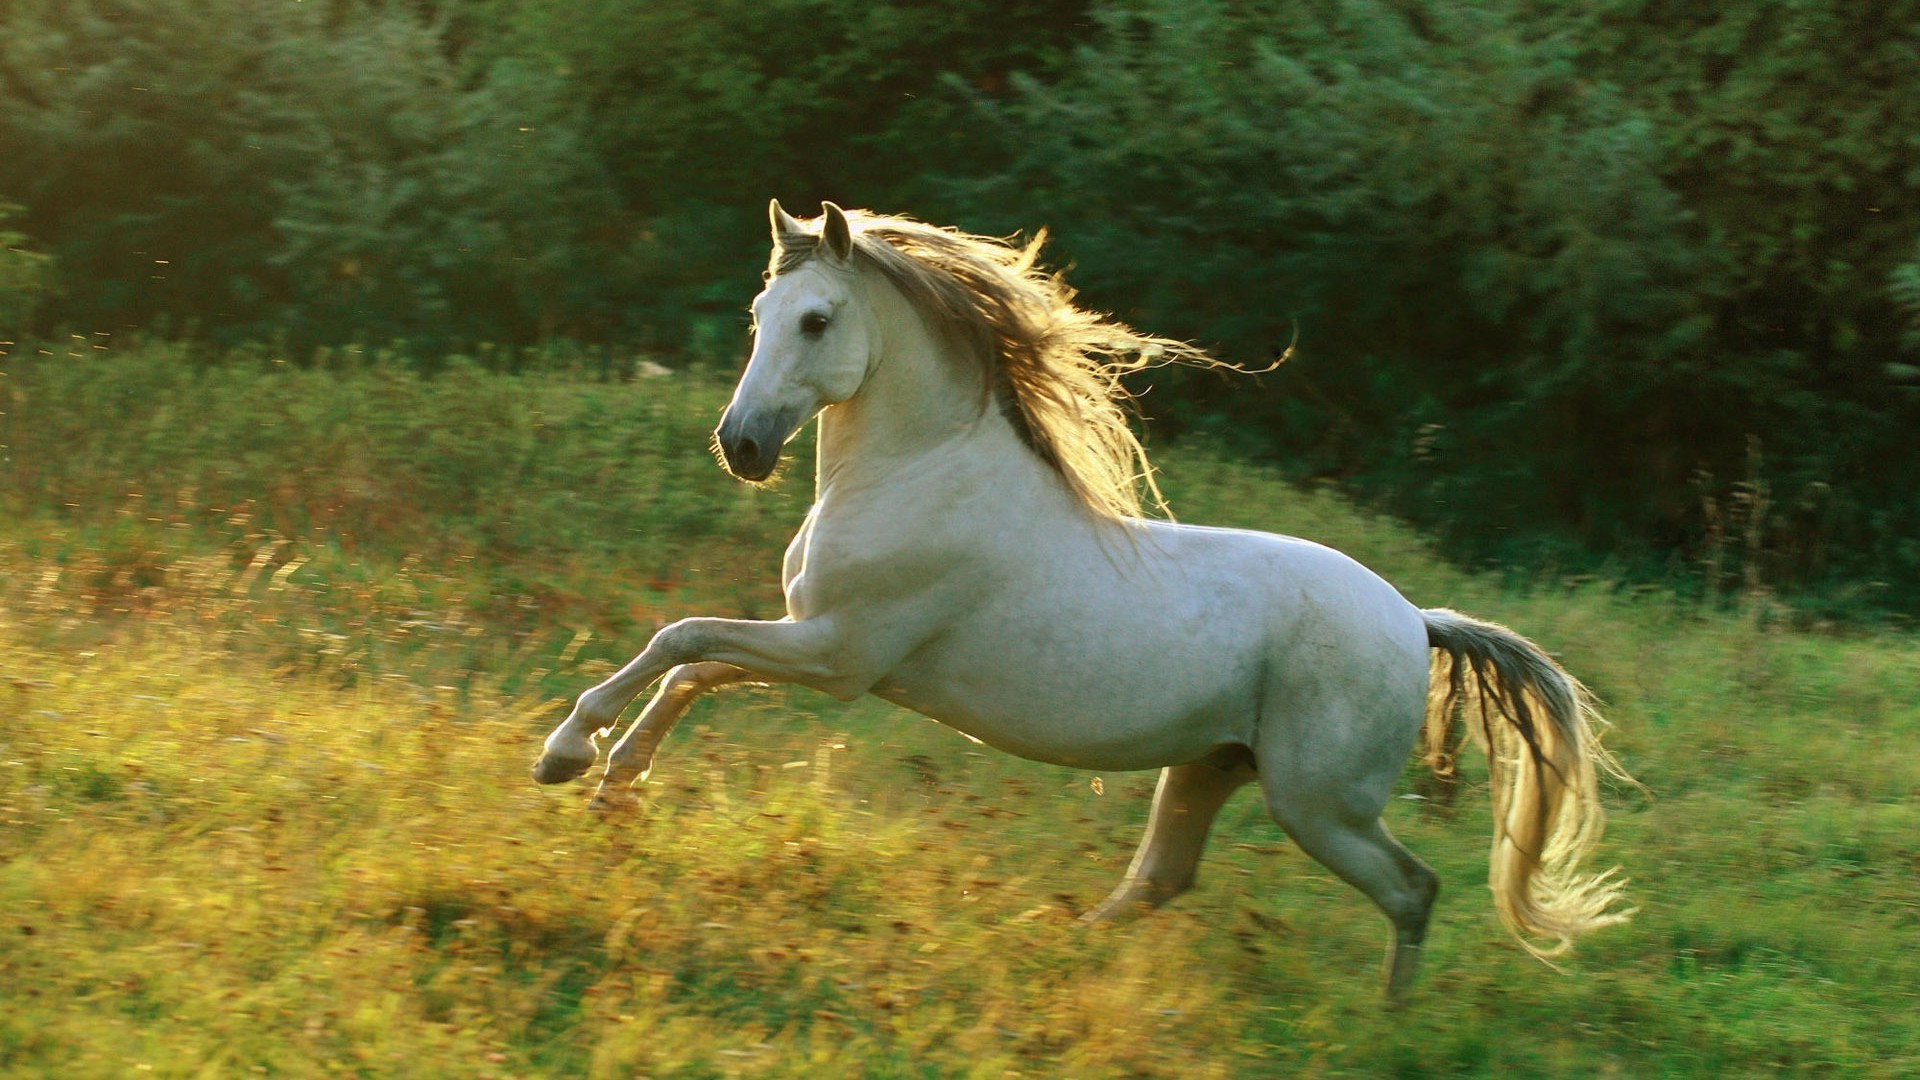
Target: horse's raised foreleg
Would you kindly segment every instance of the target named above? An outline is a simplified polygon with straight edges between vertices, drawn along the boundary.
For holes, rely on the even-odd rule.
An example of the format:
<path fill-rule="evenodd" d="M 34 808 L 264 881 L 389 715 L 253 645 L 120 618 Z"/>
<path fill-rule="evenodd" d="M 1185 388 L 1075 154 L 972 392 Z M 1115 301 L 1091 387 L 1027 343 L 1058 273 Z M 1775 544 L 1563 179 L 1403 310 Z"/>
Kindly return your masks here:
<path fill-rule="evenodd" d="M 535 780 L 548 785 L 575 778 L 590 768 L 597 754 L 596 738 L 610 732 L 621 712 L 643 689 L 677 666 L 699 662 L 712 662 L 743 669 L 755 680 L 802 683 L 848 699 L 868 689 L 874 676 L 826 619 L 767 622 L 694 617 L 672 624 L 656 634 L 645 650 L 608 679 L 582 693 L 570 715 L 546 739 L 542 754 L 531 769 Z"/>
<path fill-rule="evenodd" d="M 1143 906 L 1156 907 L 1190 888 L 1194 880 L 1206 839 L 1216 815 L 1230 795 L 1256 775 L 1243 761 L 1218 764 L 1199 762 L 1164 768 L 1157 788 L 1146 834 L 1120 886 L 1102 903 L 1083 917 L 1088 921 L 1107 921 L 1133 914 Z"/>
<path fill-rule="evenodd" d="M 750 675 L 740 668 L 724 663 L 707 662 L 682 665 L 669 672 L 639 718 L 610 752 L 607 766 L 591 806 L 595 811 L 604 812 L 633 801 L 630 786 L 647 776 L 656 749 L 698 696 L 720 686 L 750 679 Z"/>

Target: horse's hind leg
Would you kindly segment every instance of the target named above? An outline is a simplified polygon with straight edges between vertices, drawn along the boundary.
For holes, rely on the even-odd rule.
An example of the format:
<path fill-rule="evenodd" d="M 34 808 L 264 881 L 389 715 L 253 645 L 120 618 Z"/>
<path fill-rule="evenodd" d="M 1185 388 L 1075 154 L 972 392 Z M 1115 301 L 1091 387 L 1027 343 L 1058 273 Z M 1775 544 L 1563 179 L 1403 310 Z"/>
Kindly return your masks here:
<path fill-rule="evenodd" d="M 1396 934 L 1387 959 L 1387 998 L 1395 1004 L 1405 1003 L 1418 971 L 1420 954 L 1439 880 L 1428 867 L 1395 840 L 1378 819 L 1363 824 L 1330 820 L 1307 823 L 1297 821 L 1287 829 L 1302 849 L 1371 898 L 1392 922 Z"/>
<path fill-rule="evenodd" d="M 1362 777 L 1309 776 L 1310 770 L 1261 761 L 1261 780 L 1270 813 L 1304 851 L 1369 897 L 1386 915 L 1396 931 L 1387 961 L 1387 996 L 1396 1005 L 1404 1002 L 1417 973 L 1420 950 L 1438 888 L 1437 876 L 1389 834 L 1380 818 L 1390 787 Z"/>
<path fill-rule="evenodd" d="M 749 673 L 740 668 L 720 662 L 702 662 L 677 666 L 663 678 L 659 689 L 636 721 L 610 752 L 607 766 L 590 807 L 597 812 L 608 811 L 634 801 L 629 785 L 644 777 L 650 769 L 654 752 L 698 696 L 720 686 L 750 679 Z"/>
<path fill-rule="evenodd" d="M 1205 761 L 1164 768 L 1157 787 L 1147 831 L 1123 881 L 1107 899 L 1084 917 L 1089 921 L 1111 920 L 1133 913 L 1142 906 L 1157 907 L 1191 887 L 1211 824 L 1228 797 L 1255 776 L 1243 750 L 1238 757 L 1227 757 L 1213 764 Z"/>

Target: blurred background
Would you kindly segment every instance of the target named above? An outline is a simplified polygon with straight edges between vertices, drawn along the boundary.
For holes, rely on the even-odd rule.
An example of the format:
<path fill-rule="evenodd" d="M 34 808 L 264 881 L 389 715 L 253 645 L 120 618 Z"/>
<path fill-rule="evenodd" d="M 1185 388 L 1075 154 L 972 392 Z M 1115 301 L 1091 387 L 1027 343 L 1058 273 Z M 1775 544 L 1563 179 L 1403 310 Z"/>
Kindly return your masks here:
<path fill-rule="evenodd" d="M 670 369 L 737 362 L 764 252 L 767 197 L 809 214 L 822 198 L 994 234 L 1051 229 L 1051 254 L 1093 306 L 1258 367 L 1298 339 L 1296 358 L 1264 379 L 1159 371 L 1144 408 L 1158 443 L 1194 435 L 1302 481 L 1325 480 L 1437 534 L 1466 561 L 1623 576 L 1705 595 L 1770 589 L 1810 617 L 1920 611 L 1920 94 L 1920 12 L 1910 3 L 1813 0 L 1706 6 L 1652 0 L 1462 4 L 1438 0 L 307 0 L 10 0 L 0 15 L 0 351 L 97 353 L 152 341 L 188 342 L 202 358 L 243 347 L 307 366 L 325 348 L 382 348 L 425 375 L 459 355 L 511 372 L 561 350 L 631 379 L 637 357 Z"/>

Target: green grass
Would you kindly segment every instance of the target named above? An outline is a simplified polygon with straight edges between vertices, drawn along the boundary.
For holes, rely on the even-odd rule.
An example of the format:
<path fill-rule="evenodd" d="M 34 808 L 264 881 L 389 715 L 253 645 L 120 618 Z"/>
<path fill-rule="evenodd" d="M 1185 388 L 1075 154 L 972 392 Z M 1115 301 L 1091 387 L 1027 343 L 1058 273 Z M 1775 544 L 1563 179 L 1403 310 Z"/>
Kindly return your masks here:
<path fill-rule="evenodd" d="M 664 749 L 638 816 L 615 826 L 585 816 L 586 787 L 535 788 L 524 769 L 567 700 L 680 614 L 776 612 L 778 551 L 809 495 L 804 469 L 769 491 L 733 486 L 704 447 L 725 380 L 700 372 L 612 384 L 559 372 L 516 379 L 461 366 L 425 382 L 378 363 L 317 372 L 261 360 L 213 364 L 158 346 L 106 359 L 20 361 L 0 377 L 0 1073 L 27 1076 L 670 1076 L 1910 1075 L 1920 1070 L 1920 645 L 1910 635 L 1799 633 L 1759 598 L 1723 613 L 1650 591 L 1462 572 L 1405 529 L 1196 447 L 1162 451 L 1166 488 L 1182 518 L 1305 534 L 1356 554 L 1424 605 L 1446 604 L 1509 623 L 1547 646 L 1607 700 L 1611 745 L 1653 794 L 1616 790 L 1605 858 L 1632 876 L 1637 918 L 1586 940 L 1560 974 L 1530 959 L 1503 934 L 1483 889 L 1489 833 L 1485 793 L 1470 783 L 1453 812 L 1396 800 L 1390 823 L 1446 882 L 1415 1007 L 1383 1010 L 1376 976 L 1387 928 L 1365 900 L 1292 848 L 1247 795 L 1227 807 L 1196 891 L 1150 919 L 1089 932 L 1073 922 L 1123 871 L 1146 813 L 1152 775 L 1092 776 L 1003 757 L 873 700 L 844 706 L 802 691 L 738 690 L 702 702 Z"/>

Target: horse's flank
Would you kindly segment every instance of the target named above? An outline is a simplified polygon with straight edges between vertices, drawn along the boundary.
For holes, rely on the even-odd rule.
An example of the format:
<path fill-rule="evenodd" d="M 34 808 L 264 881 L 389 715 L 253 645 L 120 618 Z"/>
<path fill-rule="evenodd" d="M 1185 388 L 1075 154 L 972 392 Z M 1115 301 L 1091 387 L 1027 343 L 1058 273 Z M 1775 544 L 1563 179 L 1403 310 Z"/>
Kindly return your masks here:
<path fill-rule="evenodd" d="M 1045 230 L 1024 244 L 933 226 L 907 218 L 847 210 L 854 255 L 876 268 L 938 327 L 964 345 L 964 354 L 981 367 L 983 395 L 998 401 L 1026 444 L 1059 474 L 1077 503 L 1107 519 L 1129 519 L 1148 513 L 1170 517 L 1143 448 L 1128 422 L 1125 406 L 1130 397 L 1120 378 L 1126 373 L 1167 363 L 1228 367 L 1188 343 L 1142 334 L 1114 319 L 1076 306 L 1074 292 L 1059 276 L 1036 265 Z M 802 266 L 820 251 L 819 233 L 809 232 L 781 235 L 768 267 L 769 280 Z"/>

